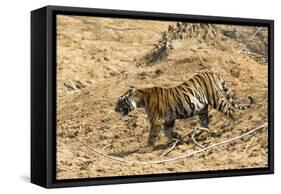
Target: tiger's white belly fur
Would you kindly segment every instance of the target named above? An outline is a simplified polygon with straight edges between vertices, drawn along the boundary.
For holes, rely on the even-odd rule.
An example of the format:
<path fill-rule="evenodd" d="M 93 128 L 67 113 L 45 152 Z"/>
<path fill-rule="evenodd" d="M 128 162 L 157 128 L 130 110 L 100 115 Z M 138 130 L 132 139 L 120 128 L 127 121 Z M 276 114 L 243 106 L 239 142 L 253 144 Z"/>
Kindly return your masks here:
<path fill-rule="evenodd" d="M 164 120 L 168 120 L 183 119 L 188 118 L 194 116 L 198 114 L 205 108 L 206 104 L 201 102 L 196 98 L 192 96 L 190 96 L 191 103 L 185 102 L 187 101 L 183 102 L 183 107 L 178 106 L 172 108 L 172 111 L 169 111 L 168 114 L 165 115 Z"/>

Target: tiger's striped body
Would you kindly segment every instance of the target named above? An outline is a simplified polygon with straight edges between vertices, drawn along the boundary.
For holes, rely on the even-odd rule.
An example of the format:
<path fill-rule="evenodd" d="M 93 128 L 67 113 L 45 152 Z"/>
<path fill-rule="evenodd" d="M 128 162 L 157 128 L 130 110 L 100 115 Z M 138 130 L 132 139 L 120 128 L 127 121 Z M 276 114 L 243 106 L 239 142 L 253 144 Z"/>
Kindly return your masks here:
<path fill-rule="evenodd" d="M 139 89 L 132 87 L 123 95 L 118 100 L 115 109 L 116 112 L 124 113 L 122 114 L 125 115 L 131 111 L 138 107 L 145 109 L 147 114 L 150 125 L 150 133 L 148 143 L 148 145 L 153 146 L 156 137 L 163 125 L 166 136 L 170 138 L 177 137 L 178 135 L 172 131 L 176 119 L 183 119 L 198 115 L 200 120 L 200 125 L 203 127 L 208 127 L 208 110 L 209 106 L 232 118 L 234 109 L 244 109 L 249 106 L 242 106 L 235 102 L 227 88 L 224 80 L 217 74 L 211 71 L 204 71 L 199 73 L 187 81 L 175 87 L 167 88 L 156 87 Z"/>

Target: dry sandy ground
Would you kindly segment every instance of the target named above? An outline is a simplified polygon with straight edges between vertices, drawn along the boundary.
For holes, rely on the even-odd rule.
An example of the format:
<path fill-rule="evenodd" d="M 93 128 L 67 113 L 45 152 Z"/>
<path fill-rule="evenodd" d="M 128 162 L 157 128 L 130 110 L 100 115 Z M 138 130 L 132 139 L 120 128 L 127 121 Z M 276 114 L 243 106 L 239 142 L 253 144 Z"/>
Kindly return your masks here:
<path fill-rule="evenodd" d="M 209 128 L 223 133 L 218 137 L 212 137 L 204 133 L 197 139 L 201 143 L 208 143 L 212 144 L 241 134 L 268 121 L 267 106 L 267 65 L 246 54 L 240 53 L 249 47 L 253 52 L 265 55 L 266 49 L 261 41 L 261 35 L 252 36 L 257 28 L 253 27 L 236 27 L 243 37 L 249 38 L 246 44 L 234 37 L 228 36 L 227 32 L 233 30 L 233 26 L 217 26 L 218 32 L 216 40 L 205 40 L 195 37 L 184 40 L 177 40 L 173 42 L 174 49 L 170 51 L 168 57 L 154 64 L 137 66 L 133 59 L 139 59 L 152 49 L 154 44 L 161 38 L 161 33 L 167 30 L 169 24 L 176 26 L 174 22 L 164 22 L 118 19 L 105 19 L 89 17 L 58 16 L 57 23 L 57 148 L 57 178 L 61 179 L 148 174 L 246 168 L 267 167 L 267 132 L 267 127 L 251 135 L 193 156 L 167 163 L 154 165 L 127 165 L 97 155 L 78 142 L 63 129 L 68 129 L 87 144 L 96 148 L 104 153 L 132 161 L 146 161 L 159 160 L 159 156 L 169 148 L 162 146 L 150 153 L 142 153 L 138 151 L 146 145 L 148 134 L 148 125 L 144 111 L 141 109 L 131 113 L 128 117 L 122 117 L 113 111 L 116 99 L 132 85 L 139 87 L 159 86 L 166 87 L 175 86 L 186 80 L 202 69 L 212 69 L 220 74 L 228 81 L 228 85 L 237 95 L 238 100 L 250 95 L 255 99 L 255 103 L 250 109 L 243 111 L 237 111 L 235 124 L 215 110 L 211 110 L 211 116 Z M 198 123 L 198 117 L 177 121 L 175 130 L 182 135 L 189 134 Z M 162 158 L 165 159 L 180 155 L 189 151 L 201 149 L 193 143 L 187 141 L 178 145 L 168 154 Z M 161 133 L 157 145 L 165 145 L 168 141 Z M 253 46 L 252 42 L 257 42 Z"/>

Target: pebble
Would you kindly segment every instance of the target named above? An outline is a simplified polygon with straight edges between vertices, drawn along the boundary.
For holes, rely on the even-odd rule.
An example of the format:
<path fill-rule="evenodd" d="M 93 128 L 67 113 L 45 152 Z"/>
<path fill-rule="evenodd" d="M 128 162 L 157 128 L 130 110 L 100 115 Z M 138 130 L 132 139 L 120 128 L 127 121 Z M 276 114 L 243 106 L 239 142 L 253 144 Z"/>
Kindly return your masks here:
<path fill-rule="evenodd" d="M 106 61 L 109 61 L 111 59 L 109 58 L 111 57 L 108 56 L 104 57 L 105 62 Z"/>
<path fill-rule="evenodd" d="M 232 82 L 233 87 L 234 86 L 238 86 L 239 81 L 237 80 L 239 79 L 234 79 Z"/>

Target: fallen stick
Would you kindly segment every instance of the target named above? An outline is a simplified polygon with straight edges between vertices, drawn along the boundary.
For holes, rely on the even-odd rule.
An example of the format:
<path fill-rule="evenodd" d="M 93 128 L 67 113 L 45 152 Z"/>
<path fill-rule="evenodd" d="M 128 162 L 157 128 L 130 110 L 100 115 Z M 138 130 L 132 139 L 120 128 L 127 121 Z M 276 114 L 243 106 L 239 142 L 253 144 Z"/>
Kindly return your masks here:
<path fill-rule="evenodd" d="M 267 58 L 263 56 L 263 55 L 252 52 L 248 51 L 239 51 L 240 55 L 241 54 L 249 55 L 257 57 L 265 58 Z"/>
<path fill-rule="evenodd" d="M 102 148 L 104 150 L 112 145 L 109 144 L 105 146 Z"/>
<path fill-rule="evenodd" d="M 250 141 L 245 148 L 243 152 L 243 154 L 245 154 L 247 150 L 253 141 L 255 137 L 252 137 Z"/>
<path fill-rule="evenodd" d="M 203 148 L 204 148 L 204 146 L 198 143 L 195 139 L 195 135 L 193 134 L 191 137 L 192 140 L 198 147 Z"/>
<path fill-rule="evenodd" d="M 124 163 L 129 163 L 125 161 L 125 160 L 117 158 L 118 157 L 113 157 L 109 155 L 105 154 L 94 148 L 90 146 L 81 140 L 66 128 L 65 129 L 66 131 L 76 139 L 76 140 L 89 149 L 93 151 L 97 154 L 106 158 L 110 158 L 109 159 Z"/>
<path fill-rule="evenodd" d="M 174 149 L 177 144 L 180 140 L 177 139 L 172 145 L 169 149 L 162 154 L 161 153 L 160 158 L 164 156 L 170 152 L 170 151 Z"/>
<path fill-rule="evenodd" d="M 254 38 L 257 34 L 258 33 L 261 31 L 262 27 L 259 27 L 253 35 L 250 40 Z"/>
<path fill-rule="evenodd" d="M 124 28 L 112 27 L 108 26 L 104 26 L 104 28 L 116 30 L 133 30 L 142 29 L 139 27 L 132 27 Z"/>
<path fill-rule="evenodd" d="M 228 139 L 222 141 L 203 148 L 202 149 L 191 152 L 189 152 L 179 156 L 170 158 L 169 159 L 150 161 L 146 162 L 142 161 L 130 161 L 123 159 L 115 157 L 105 154 L 101 152 L 95 148 L 90 146 L 81 140 L 67 129 L 65 128 L 63 128 L 79 142 L 89 149 L 96 153 L 97 154 L 106 158 L 119 162 L 130 165 L 137 165 L 135 164 L 144 165 L 148 165 L 165 163 L 170 162 L 184 158 L 189 157 L 194 155 L 205 151 L 224 144 L 240 139 L 253 133 L 256 131 L 268 126 L 268 123 L 266 123 L 262 125 L 253 129 L 241 135 Z"/>
<path fill-rule="evenodd" d="M 267 157 L 267 154 L 263 151 L 261 147 L 259 148 L 262 154 Z"/>

